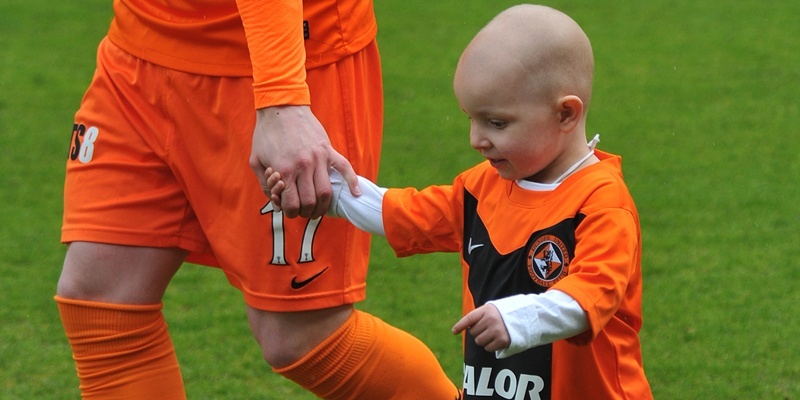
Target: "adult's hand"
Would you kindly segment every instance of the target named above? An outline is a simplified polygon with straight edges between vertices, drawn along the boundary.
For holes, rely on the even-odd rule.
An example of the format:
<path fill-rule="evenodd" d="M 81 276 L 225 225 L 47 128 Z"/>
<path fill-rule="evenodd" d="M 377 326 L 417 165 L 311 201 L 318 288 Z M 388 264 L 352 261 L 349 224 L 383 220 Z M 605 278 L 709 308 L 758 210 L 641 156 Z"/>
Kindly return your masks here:
<path fill-rule="evenodd" d="M 271 195 L 265 172 L 268 166 L 279 173 L 286 186 L 283 191 L 280 204 L 274 204 L 275 208 L 291 218 L 299 216 L 309 218 L 318 218 L 325 214 L 330 204 L 332 192 L 327 169 L 333 167 L 343 174 L 353 195 L 358 195 L 358 178 L 349 161 L 333 148 L 325 130 L 311 111 L 309 106 L 276 106 L 258 110 L 249 164 L 256 174 L 266 196 Z"/>

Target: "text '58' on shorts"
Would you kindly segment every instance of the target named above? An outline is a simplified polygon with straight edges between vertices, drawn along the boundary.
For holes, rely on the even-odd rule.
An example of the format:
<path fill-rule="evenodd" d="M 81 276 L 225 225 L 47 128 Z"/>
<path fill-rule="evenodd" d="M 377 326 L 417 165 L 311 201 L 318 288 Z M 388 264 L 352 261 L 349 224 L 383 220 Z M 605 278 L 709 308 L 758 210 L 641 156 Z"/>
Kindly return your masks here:
<path fill-rule="evenodd" d="M 67 164 L 62 242 L 84 241 L 146 247 L 180 248 L 191 252 L 188 261 L 221 267 L 231 283 L 242 291 L 247 303 L 256 308 L 275 311 L 297 311 L 330 307 L 364 300 L 370 237 L 343 220 L 327 217 L 316 220 L 283 218 L 282 214 L 273 212 L 248 162 L 255 119 L 251 78 L 200 76 L 164 68 L 132 56 L 105 39 L 98 48 L 98 69 L 75 117 Z M 312 109 L 327 131 L 335 148 L 349 159 L 358 173 L 375 181 L 380 153 L 383 107 L 379 56 L 374 42 L 365 49 L 339 62 L 309 70 L 307 80 L 311 91 Z"/>

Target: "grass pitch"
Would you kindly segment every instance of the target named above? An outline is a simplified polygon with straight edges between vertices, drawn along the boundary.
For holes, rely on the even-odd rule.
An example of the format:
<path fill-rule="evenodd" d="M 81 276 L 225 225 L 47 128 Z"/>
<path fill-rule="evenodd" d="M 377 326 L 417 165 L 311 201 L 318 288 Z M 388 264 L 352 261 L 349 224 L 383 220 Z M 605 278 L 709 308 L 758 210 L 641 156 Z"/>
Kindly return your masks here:
<path fill-rule="evenodd" d="M 800 113 L 796 94 L 800 80 L 800 2 L 706 1 L 595 2 L 561 0 L 546 3 L 572 15 L 593 41 L 597 67 L 588 130 L 602 135 L 601 148 L 624 156 L 624 172 L 641 214 L 644 241 L 645 323 L 642 334 L 645 367 L 657 399 L 800 399 L 800 293 L 796 288 L 800 273 L 794 254 L 800 246 L 800 185 L 800 141 L 795 132 Z M 0 388 L 2 399 L 78 399 L 77 380 L 52 298 L 65 249 L 58 243 L 63 172 L 74 112 L 93 71 L 95 47 L 108 27 L 111 1 L 56 2 L 44 0 L 5 0 L 0 5 L 0 245 Z M 386 90 L 386 130 L 380 184 L 388 186 L 419 186 L 450 182 L 455 174 L 481 160 L 468 146 L 468 123 L 453 98 L 451 79 L 460 51 L 483 24 L 513 2 L 474 0 L 432 2 L 377 0 Z M 165 309 L 191 399 L 309 399 L 313 398 L 269 370 L 248 330 L 241 298 L 217 270 L 187 265 L 176 277 L 167 294 Z M 460 313 L 460 272 L 457 255 L 429 255 L 396 260 L 384 240 L 375 239 L 368 300 L 359 306 L 415 334 L 431 346 L 454 381 L 461 380 L 460 341 L 448 332 Z"/>

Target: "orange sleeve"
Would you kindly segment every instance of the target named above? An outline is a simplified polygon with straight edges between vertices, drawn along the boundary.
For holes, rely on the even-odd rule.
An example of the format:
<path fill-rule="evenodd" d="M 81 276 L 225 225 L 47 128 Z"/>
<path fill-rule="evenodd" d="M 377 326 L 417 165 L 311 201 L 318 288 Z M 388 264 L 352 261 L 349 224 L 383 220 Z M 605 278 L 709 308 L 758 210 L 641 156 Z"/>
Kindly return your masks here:
<path fill-rule="evenodd" d="M 257 108 L 279 105 L 310 105 L 310 95 L 306 80 L 305 64 L 306 58 L 303 29 L 303 2 L 298 0 L 263 1 L 252 0 L 236 0 L 247 39 L 253 71 L 255 104 Z"/>
<path fill-rule="evenodd" d="M 584 342 L 598 335 L 614 317 L 623 318 L 626 324 L 638 331 L 641 326 L 641 291 L 630 290 L 640 284 L 640 238 L 637 232 L 635 216 L 628 209 L 616 208 L 590 214 L 581 222 L 576 231 L 578 245 L 575 250 L 575 261 L 570 267 L 569 275 L 557 283 L 552 288 L 565 292 L 576 300 L 586 312 L 591 326 L 591 334 L 581 338 L 576 342 Z"/>
<path fill-rule="evenodd" d="M 449 185 L 431 186 L 420 191 L 414 188 L 390 189 L 385 193 L 383 203 L 383 219 L 387 240 L 394 250 L 397 256 L 402 257 L 418 254 L 436 252 L 458 252 L 460 248 L 463 221 L 461 215 L 457 189 Z"/>

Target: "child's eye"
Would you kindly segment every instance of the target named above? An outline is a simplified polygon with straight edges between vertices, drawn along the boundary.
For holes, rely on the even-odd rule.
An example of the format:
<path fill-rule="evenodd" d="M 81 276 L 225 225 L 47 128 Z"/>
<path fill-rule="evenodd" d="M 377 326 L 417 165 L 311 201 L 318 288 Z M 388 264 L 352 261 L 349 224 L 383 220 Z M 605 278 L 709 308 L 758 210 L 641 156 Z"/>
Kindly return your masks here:
<path fill-rule="evenodd" d="M 504 129 L 507 125 L 506 121 L 494 119 L 490 119 L 486 121 L 490 126 L 496 129 Z"/>

